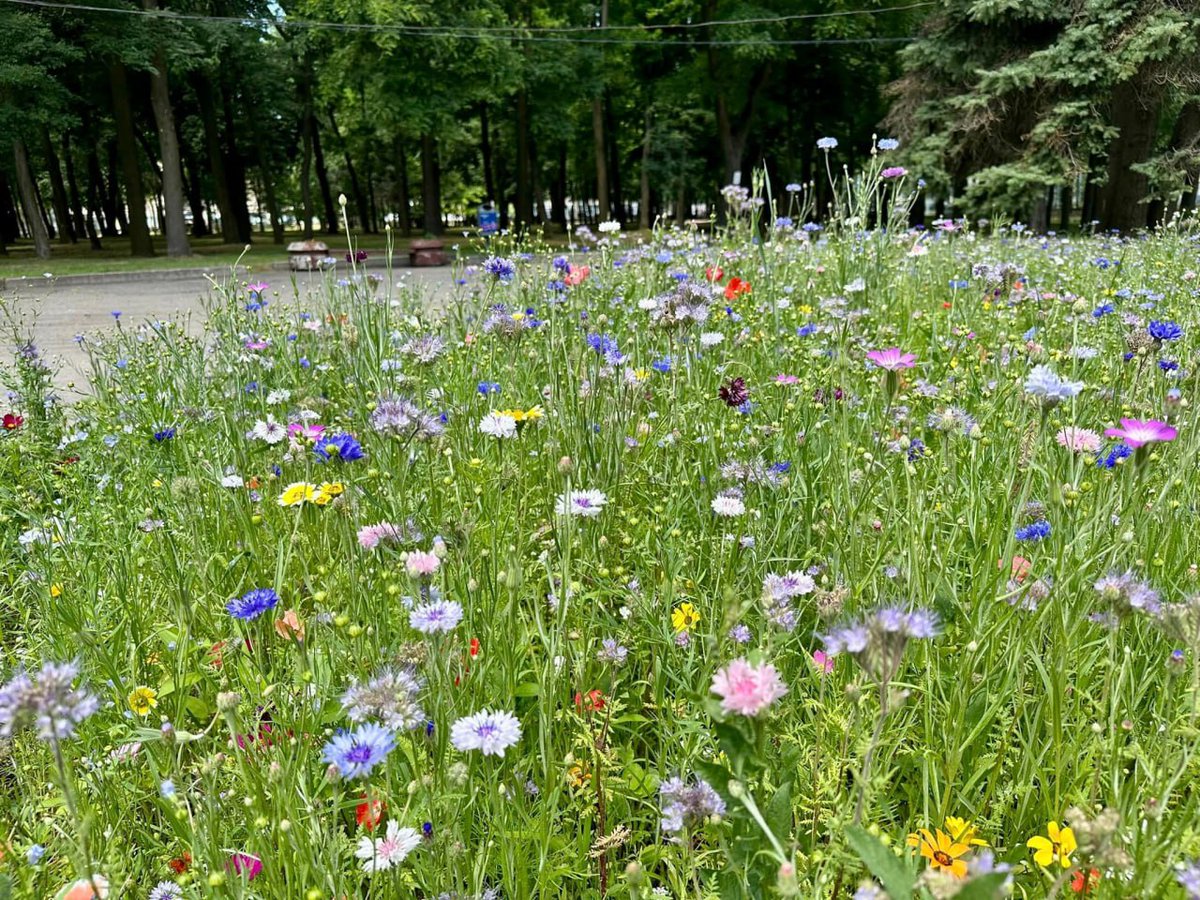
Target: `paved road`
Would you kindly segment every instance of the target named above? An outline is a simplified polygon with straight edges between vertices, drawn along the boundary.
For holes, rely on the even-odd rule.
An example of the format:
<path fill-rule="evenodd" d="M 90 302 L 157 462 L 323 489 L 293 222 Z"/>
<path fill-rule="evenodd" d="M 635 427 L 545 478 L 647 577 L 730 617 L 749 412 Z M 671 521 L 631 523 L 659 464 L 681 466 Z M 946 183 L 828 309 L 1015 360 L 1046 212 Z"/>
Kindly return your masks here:
<path fill-rule="evenodd" d="M 203 298 L 210 292 L 211 282 L 199 272 L 193 277 L 170 281 L 138 280 L 97 284 L 57 284 L 53 281 L 8 281 L 5 290 L 0 293 L 0 301 L 8 302 L 24 321 L 31 323 L 37 344 L 59 370 L 58 384 L 64 388 L 73 380 L 78 387 L 86 382 L 87 357 L 75 341 L 75 335 L 111 329 L 115 326 L 113 311 L 121 311 L 121 324 L 126 327 L 148 320 L 173 318 L 177 313 L 189 316 L 192 329 L 198 330 L 203 320 Z M 453 291 L 453 270 L 449 267 L 431 269 L 398 269 L 393 272 L 395 283 L 424 287 L 433 298 Z M 291 291 L 291 274 L 283 270 L 251 275 L 250 280 L 263 280 L 287 297 Z M 321 284 L 320 274 L 296 273 L 296 285 L 302 296 Z M 12 348 L 0 347 L 6 356 Z"/>

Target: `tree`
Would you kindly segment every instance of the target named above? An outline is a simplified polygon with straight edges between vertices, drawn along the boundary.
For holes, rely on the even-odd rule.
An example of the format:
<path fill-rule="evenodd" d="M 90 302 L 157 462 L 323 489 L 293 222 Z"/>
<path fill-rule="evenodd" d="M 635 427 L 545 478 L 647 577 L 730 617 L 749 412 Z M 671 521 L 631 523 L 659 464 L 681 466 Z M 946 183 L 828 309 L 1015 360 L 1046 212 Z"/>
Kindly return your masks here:
<path fill-rule="evenodd" d="M 163 203 L 165 208 L 165 232 L 168 256 L 175 258 L 191 255 L 183 210 L 184 194 L 181 157 L 168 81 L 167 55 L 164 42 L 161 37 L 154 45 L 151 74 L 151 104 L 157 128 L 162 166 Z M 143 0 L 144 9 L 157 10 L 157 0 Z"/>

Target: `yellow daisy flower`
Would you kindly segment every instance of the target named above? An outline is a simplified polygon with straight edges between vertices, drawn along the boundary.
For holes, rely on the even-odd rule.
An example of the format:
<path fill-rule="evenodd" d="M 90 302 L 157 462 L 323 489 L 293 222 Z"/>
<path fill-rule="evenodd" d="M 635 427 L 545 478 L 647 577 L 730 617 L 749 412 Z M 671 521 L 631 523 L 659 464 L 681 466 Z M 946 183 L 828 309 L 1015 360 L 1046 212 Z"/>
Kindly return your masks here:
<path fill-rule="evenodd" d="M 130 709 L 139 716 L 146 717 L 157 705 L 157 693 L 154 689 L 144 686 L 138 686 L 128 694 L 127 701 Z"/>
<path fill-rule="evenodd" d="M 1050 821 L 1047 826 L 1047 836 L 1037 835 L 1027 840 L 1027 847 L 1035 851 L 1034 860 L 1040 867 L 1049 868 L 1056 861 L 1065 869 L 1072 866 L 1070 856 L 1077 848 L 1077 843 L 1071 828 L 1067 827 L 1060 828 L 1058 822 Z"/>
<path fill-rule="evenodd" d="M 678 632 L 689 631 L 700 622 L 701 618 L 700 614 L 691 603 L 684 602 L 673 610 L 671 619 L 674 629 Z"/>
<path fill-rule="evenodd" d="M 326 505 L 344 492 L 344 486 L 341 482 L 333 483 L 326 482 L 321 484 L 316 490 L 311 498 L 313 502 L 320 506 Z"/>
<path fill-rule="evenodd" d="M 280 496 L 278 501 L 280 506 L 290 507 L 313 501 L 316 488 L 312 483 L 297 482 L 286 487 Z"/>
<path fill-rule="evenodd" d="M 978 829 L 969 821 L 960 817 L 948 816 L 945 820 L 944 825 L 945 831 L 957 842 L 976 847 L 984 847 L 989 846 L 987 841 L 978 837 Z"/>

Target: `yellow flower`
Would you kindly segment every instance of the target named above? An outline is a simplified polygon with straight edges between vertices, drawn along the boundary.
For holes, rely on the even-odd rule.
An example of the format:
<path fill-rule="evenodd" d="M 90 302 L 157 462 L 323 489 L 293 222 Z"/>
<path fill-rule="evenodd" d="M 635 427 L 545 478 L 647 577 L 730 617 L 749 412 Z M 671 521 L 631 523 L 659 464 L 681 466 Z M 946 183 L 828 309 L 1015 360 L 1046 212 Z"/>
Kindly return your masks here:
<path fill-rule="evenodd" d="M 1060 828 L 1057 822 L 1050 821 L 1047 826 L 1047 836 L 1037 835 L 1027 840 L 1027 847 L 1035 851 L 1035 862 L 1040 866 L 1048 868 L 1057 860 L 1063 869 L 1071 867 L 1070 854 L 1074 852 L 1077 845 L 1072 829 L 1068 827 Z"/>
<path fill-rule="evenodd" d="M 919 829 L 917 833 L 910 834 L 907 839 L 908 846 L 919 847 L 921 856 L 929 860 L 931 870 L 945 870 L 955 877 L 964 879 L 968 872 L 968 864 L 960 858 L 971 849 L 967 844 L 956 841 L 940 829 L 931 834 L 928 829 Z"/>
<path fill-rule="evenodd" d="M 677 632 L 689 631 L 693 627 L 701 621 L 701 615 L 691 603 L 685 602 L 673 610 L 671 622 Z"/>
<path fill-rule="evenodd" d="M 524 411 L 523 415 L 525 421 L 530 421 L 543 418 L 544 416 L 544 411 L 542 405 L 536 405 L 533 407 Z"/>
<path fill-rule="evenodd" d="M 280 506 L 289 507 L 296 506 L 314 500 L 315 485 L 308 483 L 298 482 L 292 484 L 285 488 L 278 501 Z"/>
<path fill-rule="evenodd" d="M 50 588 L 50 595 L 55 598 L 60 597 L 63 592 L 63 588 L 61 583 L 53 583 Z"/>
<path fill-rule="evenodd" d="M 145 717 L 157 706 L 157 693 L 154 689 L 144 686 L 138 686 L 127 697 L 128 705 L 133 712 L 140 716 Z"/>
<path fill-rule="evenodd" d="M 326 482 L 321 484 L 316 490 L 311 498 L 313 502 L 320 506 L 326 505 L 344 492 L 344 486 L 341 482 L 333 483 Z"/>
<path fill-rule="evenodd" d="M 990 846 L 987 841 L 978 837 L 977 828 L 968 820 L 948 815 L 944 823 L 945 830 L 956 842 L 978 847 Z"/>

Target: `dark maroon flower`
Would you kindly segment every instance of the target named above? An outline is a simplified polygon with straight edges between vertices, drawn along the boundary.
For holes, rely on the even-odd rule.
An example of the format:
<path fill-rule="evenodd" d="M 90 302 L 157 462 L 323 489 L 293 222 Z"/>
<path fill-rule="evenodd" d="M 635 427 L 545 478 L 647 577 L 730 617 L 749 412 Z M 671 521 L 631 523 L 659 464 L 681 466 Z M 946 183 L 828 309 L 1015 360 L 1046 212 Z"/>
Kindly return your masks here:
<path fill-rule="evenodd" d="M 737 376 L 720 387 L 718 394 L 721 400 L 728 406 L 734 408 L 739 407 L 749 399 L 749 392 L 743 378 Z"/>

